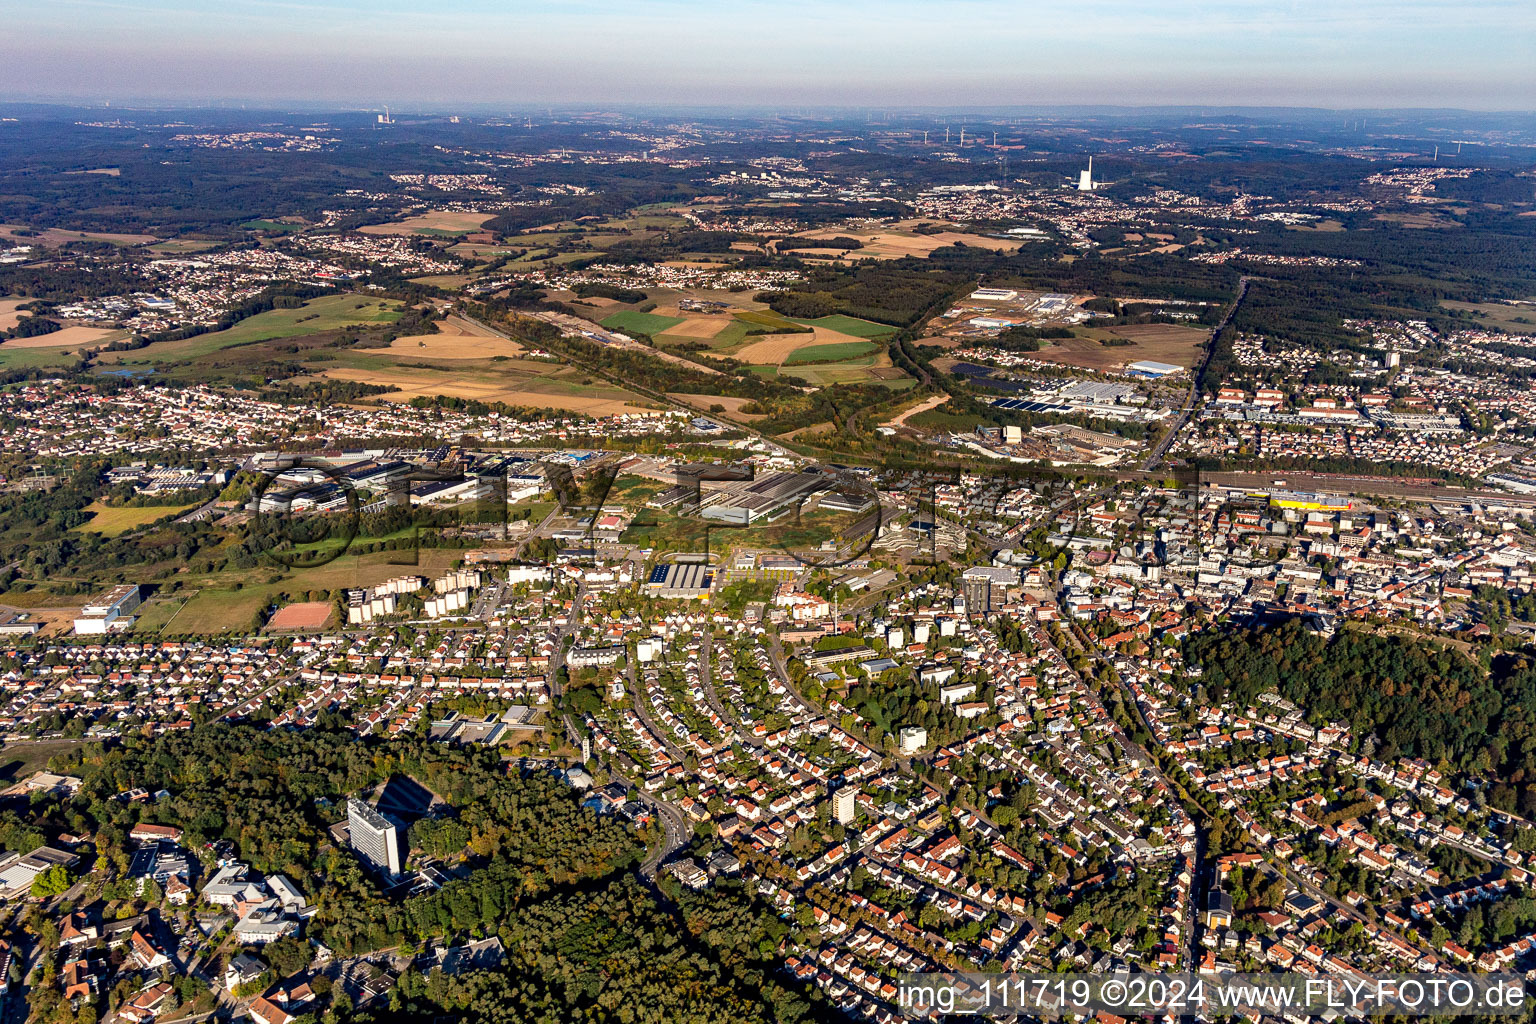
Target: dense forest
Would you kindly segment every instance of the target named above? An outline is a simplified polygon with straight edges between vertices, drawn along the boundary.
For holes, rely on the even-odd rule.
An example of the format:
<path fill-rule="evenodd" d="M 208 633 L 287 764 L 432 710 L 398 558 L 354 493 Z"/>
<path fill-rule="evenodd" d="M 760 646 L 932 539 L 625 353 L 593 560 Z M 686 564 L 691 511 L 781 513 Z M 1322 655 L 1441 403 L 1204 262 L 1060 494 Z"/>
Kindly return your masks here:
<path fill-rule="evenodd" d="M 148 740 L 130 735 L 119 745 L 91 750 L 71 769 L 85 781 L 69 812 L 74 830 L 107 834 L 108 858 L 122 849 L 116 838 L 141 820 L 181 825 L 192 848 L 217 839 L 233 840 L 256 869 L 281 872 L 302 883 L 326 885 L 328 826 L 342 816 L 339 802 L 396 774 L 409 775 L 451 805 L 470 835 L 465 854 L 472 860 L 501 863 L 518 871 L 524 892 L 534 893 L 579 879 L 608 875 L 633 863 L 640 847 L 621 824 L 580 809 L 570 790 L 550 775 L 510 776 L 491 750 L 455 748 L 412 738 L 391 743 L 362 743 L 336 721 L 306 732 L 266 731 L 243 725 L 213 724 Z M 365 918 L 361 925 L 338 914 L 332 900 L 331 915 L 321 917 L 336 948 L 365 946 L 370 930 L 385 923 Z M 132 788 L 169 791 L 172 796 L 149 804 L 123 804 L 116 795 Z"/>
<path fill-rule="evenodd" d="M 910 259 L 875 265 L 862 265 L 850 270 L 839 270 L 823 267 L 808 270 L 805 280 L 784 290 L 760 293 L 755 298 L 768 304 L 776 312 L 791 318 L 813 319 L 838 313 L 902 327 L 913 325 L 939 301 L 968 279 L 954 272 L 936 272 L 921 261 Z"/>
<path fill-rule="evenodd" d="M 332 720 L 314 729 L 295 733 L 216 723 L 151 739 L 135 734 L 114 745 L 87 749 L 54 766 L 82 776 L 81 791 L 45 824 L 94 835 L 104 864 L 122 875 L 130 855 L 129 832 L 140 821 L 180 825 L 191 850 L 222 839 L 236 844 L 239 856 L 262 872 L 282 872 L 319 906 L 308 935 L 343 954 L 498 936 L 508 952 L 501 967 L 454 975 L 406 973 L 386 1008 L 355 1014 L 355 1020 L 618 1021 L 672 1020 L 782 1022 L 828 1019 L 821 996 L 774 972 L 775 955 L 791 930 L 743 884 L 725 884 L 708 893 L 663 897 L 642 887 L 630 870 L 641 854 L 640 840 L 619 820 L 580 807 L 577 794 L 552 773 L 511 774 L 493 749 L 453 747 L 414 737 L 365 743 Z M 344 815 L 344 800 L 399 774 L 415 779 L 452 808 L 413 825 L 410 841 L 460 877 L 435 891 L 400 901 L 385 898 L 351 853 L 332 844 L 328 827 Z M 7 846 L 24 846 L 37 840 L 37 827 L 13 816 L 0 823 Z M 124 803 L 117 794 L 134 788 L 170 793 L 155 801 Z"/>
<path fill-rule="evenodd" d="M 666 907 L 627 875 L 602 887 L 570 890 L 508 911 L 496 932 L 508 949 L 503 969 L 450 976 L 407 972 L 391 997 L 390 1009 L 357 1014 L 350 1019 L 381 1024 L 428 1019 L 506 1022 L 656 1022 L 685 1020 L 702 1024 L 797 1024 L 804 1021 L 841 1019 L 814 992 L 803 990 L 775 971 L 775 953 L 791 927 L 766 909 L 741 883 L 727 883 L 700 894 L 680 895 L 677 904 Z"/>
<path fill-rule="evenodd" d="M 1351 627 L 1329 638 L 1307 631 L 1297 619 L 1272 628 L 1200 633 L 1189 639 L 1185 654 L 1190 664 L 1204 667 L 1201 682 L 1213 700 L 1229 699 L 1241 706 L 1252 705 L 1260 693 L 1273 691 L 1309 710 L 1314 722 L 1346 721 L 1360 750 L 1385 761 L 1408 756 L 1496 780 L 1489 793 L 1490 803 L 1526 814 L 1536 813 L 1536 661 L 1528 651 L 1494 658 L 1489 668 L 1457 648 L 1409 638 L 1374 635 Z"/>

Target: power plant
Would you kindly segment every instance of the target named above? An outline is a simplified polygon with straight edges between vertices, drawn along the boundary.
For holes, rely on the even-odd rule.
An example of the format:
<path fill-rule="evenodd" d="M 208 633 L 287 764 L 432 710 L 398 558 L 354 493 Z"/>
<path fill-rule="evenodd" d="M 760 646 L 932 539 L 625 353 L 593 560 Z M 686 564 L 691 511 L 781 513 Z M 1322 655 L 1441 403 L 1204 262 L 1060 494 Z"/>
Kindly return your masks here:
<path fill-rule="evenodd" d="M 1089 159 L 1088 167 L 1080 172 L 1078 181 L 1077 190 L 1083 192 L 1090 192 L 1094 190 L 1095 186 L 1092 176 L 1092 155 Z"/>

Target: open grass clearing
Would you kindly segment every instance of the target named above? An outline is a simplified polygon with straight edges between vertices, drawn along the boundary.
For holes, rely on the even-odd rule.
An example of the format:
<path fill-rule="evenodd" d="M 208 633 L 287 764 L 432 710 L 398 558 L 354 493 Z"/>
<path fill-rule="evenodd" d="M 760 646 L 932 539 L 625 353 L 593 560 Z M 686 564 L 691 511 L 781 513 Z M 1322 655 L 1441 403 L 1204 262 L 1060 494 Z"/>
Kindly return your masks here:
<path fill-rule="evenodd" d="M 302 230 L 304 225 L 300 223 L 263 219 L 254 219 L 240 224 L 243 229 L 288 233 Z"/>
<path fill-rule="evenodd" d="M 170 634 L 216 633 L 244 629 L 251 625 L 253 617 L 279 594 L 314 590 L 326 592 L 341 588 L 361 588 L 375 585 L 393 577 L 406 574 L 436 574 L 448 569 L 463 555 L 462 551 L 427 548 L 414 553 L 419 564 L 412 564 L 413 553 L 408 551 L 378 552 L 362 555 L 344 555 L 322 566 L 290 571 L 277 581 L 234 588 L 230 586 L 206 586 L 190 597 L 183 608 L 170 623 Z"/>
<path fill-rule="evenodd" d="M 122 247 L 141 245 L 158 241 L 157 236 L 145 234 L 75 231 L 58 228 L 41 229 L 34 234 L 26 234 L 27 228 L 21 225 L 3 224 L 0 228 L 0 236 L 24 245 L 36 245 L 48 248 L 57 248 L 73 241 L 99 241 Z"/>
<path fill-rule="evenodd" d="M 400 319 L 401 308 L 398 302 L 346 293 L 324 296 L 307 301 L 301 307 L 273 309 L 248 318 L 228 329 L 175 341 L 161 342 L 139 350 L 103 354 L 101 361 L 105 363 L 157 363 L 194 359 L 231 347 L 268 340 L 310 335 L 351 326 L 390 323 Z"/>
<path fill-rule="evenodd" d="M 1414 210 L 1412 211 L 1389 211 L 1373 215 L 1372 220 L 1394 224 L 1405 229 L 1447 229 L 1464 227 L 1462 223 L 1437 211 L 1431 210 Z"/>
<path fill-rule="evenodd" d="M 150 251 L 165 255 L 177 255 L 205 251 L 220 244 L 218 241 L 186 238 L 164 240 L 147 246 Z"/>
<path fill-rule="evenodd" d="M 1497 302 L 1471 303 L 1452 301 L 1442 301 L 1441 305 L 1448 308 L 1473 313 L 1478 323 L 1495 326 L 1507 332 L 1521 334 L 1536 334 L 1536 302 L 1520 305 Z"/>
<path fill-rule="evenodd" d="M 1032 355 L 1039 359 L 1101 371 L 1120 369 L 1132 362 L 1152 360 L 1190 368 L 1198 362 L 1203 347 L 1209 337 L 1209 329 L 1167 324 L 1121 325 L 1113 328 L 1080 328 L 1074 338 L 1053 340 Z M 1130 345 L 1103 345 L 1100 340 L 1117 338 L 1131 341 Z"/>
<path fill-rule="evenodd" d="M 135 621 L 132 632 L 138 634 L 154 634 L 165 630 L 168 625 L 173 622 L 187 603 L 188 595 L 179 594 L 165 597 L 152 597 L 134 611 Z"/>
<path fill-rule="evenodd" d="M 196 503 L 188 505 L 133 507 L 108 506 L 96 501 L 85 507 L 84 511 L 93 513 L 91 520 L 76 529 L 81 532 L 94 532 L 109 537 L 115 537 L 153 522 L 168 515 L 179 515 L 198 507 Z"/>
<path fill-rule="evenodd" d="M 86 740 L 53 738 L 40 740 L 18 739 L 7 741 L 0 753 L 0 782 L 9 783 L 19 782 L 37 771 L 45 770 L 49 761 L 53 756 L 72 752 L 85 744 Z"/>
<path fill-rule="evenodd" d="M 766 418 L 766 414 L 758 413 L 745 413 L 740 410 L 755 400 L 750 398 L 737 396 L 718 396 L 682 393 L 668 393 L 669 398 L 704 412 L 711 412 L 714 406 L 722 406 L 725 410 L 724 416 L 734 420 L 749 422 Z"/>

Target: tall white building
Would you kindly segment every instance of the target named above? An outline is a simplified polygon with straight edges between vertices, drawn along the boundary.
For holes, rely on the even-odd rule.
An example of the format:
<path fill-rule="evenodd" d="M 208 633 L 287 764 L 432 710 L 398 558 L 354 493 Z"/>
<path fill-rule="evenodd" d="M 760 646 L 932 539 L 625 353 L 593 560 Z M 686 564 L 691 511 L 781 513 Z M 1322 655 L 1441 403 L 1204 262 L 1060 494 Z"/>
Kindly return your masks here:
<path fill-rule="evenodd" d="M 851 785 L 835 791 L 832 797 L 834 818 L 838 822 L 845 825 L 851 823 L 856 816 L 856 803 L 857 789 Z"/>
<path fill-rule="evenodd" d="M 916 726 L 904 726 L 899 729 L 898 736 L 899 750 L 902 755 L 914 754 L 921 750 L 927 743 L 927 733 L 925 728 Z"/>
<path fill-rule="evenodd" d="M 1094 190 L 1094 184 L 1092 176 L 1092 155 L 1090 157 L 1087 169 L 1080 171 L 1079 181 L 1077 187 L 1079 191 L 1088 192 Z"/>
<path fill-rule="evenodd" d="M 365 802 L 352 797 L 348 802 L 349 837 L 352 849 L 365 863 L 393 879 L 401 874 L 401 856 L 398 826 Z"/>

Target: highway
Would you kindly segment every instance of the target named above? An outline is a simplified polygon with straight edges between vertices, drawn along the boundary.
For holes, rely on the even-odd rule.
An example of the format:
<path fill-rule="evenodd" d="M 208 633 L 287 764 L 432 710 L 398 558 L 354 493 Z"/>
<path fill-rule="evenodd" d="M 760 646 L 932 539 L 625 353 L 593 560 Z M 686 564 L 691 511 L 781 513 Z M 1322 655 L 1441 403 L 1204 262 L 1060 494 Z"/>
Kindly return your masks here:
<path fill-rule="evenodd" d="M 653 883 L 661 866 L 678 850 L 687 844 L 692 838 L 692 829 L 682 811 L 677 807 L 641 790 L 637 790 L 640 794 L 639 799 L 652 808 L 663 830 L 662 842 L 649 853 L 639 869 L 642 879 Z"/>
<path fill-rule="evenodd" d="M 1231 322 L 1245 297 L 1251 278 L 1245 275 L 1239 279 L 1238 286 L 1233 302 L 1220 322 L 1213 330 L 1199 366 L 1192 372 L 1190 385 L 1184 401 L 1172 424 L 1139 467 L 1144 471 L 1155 469 L 1159 465 L 1196 408 L 1201 380 L 1215 351 L 1217 337 Z"/>

